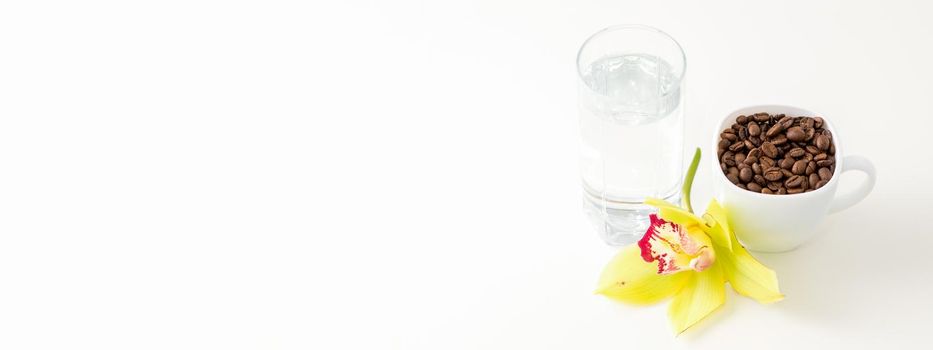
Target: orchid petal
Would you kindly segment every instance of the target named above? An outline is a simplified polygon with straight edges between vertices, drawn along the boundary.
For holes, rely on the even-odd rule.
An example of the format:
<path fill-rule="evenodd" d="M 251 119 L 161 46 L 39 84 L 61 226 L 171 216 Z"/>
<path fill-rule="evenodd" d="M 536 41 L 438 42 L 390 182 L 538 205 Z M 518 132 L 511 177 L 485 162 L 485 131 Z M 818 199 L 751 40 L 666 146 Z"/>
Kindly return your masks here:
<path fill-rule="evenodd" d="M 734 290 L 740 294 L 756 300 L 761 303 L 771 303 L 779 301 L 784 298 L 779 289 L 778 280 L 775 272 L 762 264 L 751 255 L 733 236 L 732 238 L 734 248 L 732 254 L 721 254 L 719 260 L 726 278 Z"/>
<path fill-rule="evenodd" d="M 706 226 L 704 230 L 711 238 L 714 243 L 726 248 L 730 251 L 733 251 L 732 238 L 731 240 L 732 233 L 725 210 L 714 198 L 708 206 L 706 212 L 703 217 L 705 221 Z"/>
<path fill-rule="evenodd" d="M 674 297 L 668 309 L 668 316 L 675 331 L 678 335 L 705 317 L 724 303 L 725 297 L 725 289 L 722 269 L 715 263 L 711 268 L 703 272 L 689 273 L 689 279 L 684 286 Z"/>
<path fill-rule="evenodd" d="M 605 268 L 602 273 L 596 293 L 604 295 L 612 299 L 631 304 L 643 305 L 656 303 L 673 295 L 680 289 L 688 278 L 688 274 L 658 275 L 655 265 L 645 262 L 641 257 L 639 248 L 635 245 L 631 245 L 622 249 Z"/>
<path fill-rule="evenodd" d="M 658 208 L 665 207 L 670 207 L 677 208 L 677 206 L 664 200 L 657 198 L 650 197 L 646 198 L 644 202 L 646 205 L 653 206 Z"/>
<path fill-rule="evenodd" d="M 700 225 L 705 224 L 703 220 L 690 212 L 663 200 L 652 198 L 647 198 L 645 204 L 658 208 L 659 216 L 669 221 L 685 226 L 696 225 Z"/>

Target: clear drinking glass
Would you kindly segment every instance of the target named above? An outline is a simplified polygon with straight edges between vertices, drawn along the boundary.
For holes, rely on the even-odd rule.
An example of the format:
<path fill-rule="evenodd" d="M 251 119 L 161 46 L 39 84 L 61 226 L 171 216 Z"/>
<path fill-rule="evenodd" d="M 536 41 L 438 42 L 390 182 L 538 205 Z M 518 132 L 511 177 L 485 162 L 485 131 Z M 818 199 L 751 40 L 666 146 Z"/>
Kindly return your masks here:
<path fill-rule="evenodd" d="M 607 244 L 619 246 L 633 242 L 643 235 L 649 223 L 648 215 L 655 211 L 643 203 L 646 197 L 662 198 L 675 203 L 679 202 L 683 171 L 684 107 L 684 76 L 686 65 L 685 56 L 679 44 L 667 34 L 652 27 L 637 25 L 621 25 L 604 29 L 594 34 L 584 42 L 577 56 L 580 129 L 580 163 L 584 192 L 584 211 Z"/>

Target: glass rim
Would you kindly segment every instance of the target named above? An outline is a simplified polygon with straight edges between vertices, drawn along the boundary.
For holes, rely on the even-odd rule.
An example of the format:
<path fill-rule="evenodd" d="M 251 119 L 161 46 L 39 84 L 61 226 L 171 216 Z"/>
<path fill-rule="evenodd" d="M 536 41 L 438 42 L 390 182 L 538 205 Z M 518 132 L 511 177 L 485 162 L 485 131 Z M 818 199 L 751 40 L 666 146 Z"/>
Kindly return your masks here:
<path fill-rule="evenodd" d="M 656 33 L 668 39 L 672 42 L 679 52 L 682 59 L 681 70 L 677 79 L 682 83 L 686 73 L 687 63 L 686 56 L 682 47 L 679 42 L 667 33 L 657 28 L 648 25 L 638 24 L 620 24 L 603 28 L 588 37 L 579 48 L 576 59 L 577 73 L 580 80 L 584 79 L 581 64 L 582 53 L 589 43 L 597 37 L 606 33 L 621 30 L 642 30 Z"/>

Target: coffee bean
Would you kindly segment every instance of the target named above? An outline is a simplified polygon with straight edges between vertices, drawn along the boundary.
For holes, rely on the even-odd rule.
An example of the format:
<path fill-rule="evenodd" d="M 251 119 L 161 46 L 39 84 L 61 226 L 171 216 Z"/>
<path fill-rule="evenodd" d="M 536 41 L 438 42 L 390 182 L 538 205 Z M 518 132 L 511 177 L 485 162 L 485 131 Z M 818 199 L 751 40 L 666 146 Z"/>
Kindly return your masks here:
<path fill-rule="evenodd" d="M 821 167 L 825 167 L 830 166 L 834 164 L 834 160 L 832 159 L 824 159 L 826 160 L 821 160 L 816 162 L 817 165 Z"/>
<path fill-rule="evenodd" d="M 804 192 L 805 191 L 801 188 L 789 188 L 791 189 L 787 189 L 786 192 L 788 194 L 796 194 Z"/>
<path fill-rule="evenodd" d="M 740 178 L 742 182 L 746 182 L 746 183 L 752 180 L 753 178 L 753 171 L 748 167 L 747 167 L 740 170 L 739 177 Z"/>
<path fill-rule="evenodd" d="M 767 180 L 761 175 L 757 175 L 757 174 L 753 176 L 754 182 L 760 185 L 761 186 L 766 186 L 767 184 Z"/>
<path fill-rule="evenodd" d="M 803 141 L 806 139 L 806 135 L 800 126 L 795 126 L 788 129 L 786 135 L 788 140 L 796 142 Z"/>
<path fill-rule="evenodd" d="M 735 166 L 735 162 L 734 153 L 730 151 L 726 151 L 721 158 L 721 162 L 729 166 Z"/>
<path fill-rule="evenodd" d="M 750 159 L 754 159 L 755 160 L 751 162 L 747 162 L 750 164 L 758 161 L 758 157 L 759 158 L 761 154 L 761 150 L 758 148 L 753 148 L 748 152 L 746 160 Z"/>
<path fill-rule="evenodd" d="M 778 124 L 782 126 L 784 130 L 785 129 L 789 129 L 794 123 L 794 118 L 789 116 L 784 116 L 779 119 Z"/>
<path fill-rule="evenodd" d="M 784 158 L 780 163 L 780 167 L 783 169 L 791 169 L 793 165 L 795 162 L 795 160 L 791 158 Z M 727 154 L 729 153 L 728 151 Z"/>
<path fill-rule="evenodd" d="M 799 158 L 805 154 L 804 150 L 798 147 L 795 147 L 786 153 L 787 156 L 795 158 Z"/>
<path fill-rule="evenodd" d="M 727 179 L 734 184 L 738 184 L 739 183 L 739 179 L 738 176 L 731 173 L 727 174 L 726 175 Z"/>
<path fill-rule="evenodd" d="M 817 183 L 822 179 L 817 175 L 819 174 L 812 173 L 814 174 L 810 174 L 808 178 L 808 181 L 810 188 L 816 188 Z"/>
<path fill-rule="evenodd" d="M 774 137 L 779 135 L 784 129 L 783 125 L 779 124 L 774 124 L 776 125 L 771 126 L 766 133 L 766 136 L 770 138 L 774 138 Z"/>
<path fill-rule="evenodd" d="M 719 150 L 720 149 L 724 149 L 728 148 L 731 144 L 732 143 L 728 140 L 724 138 L 722 139 L 721 139 L 718 145 Z"/>
<path fill-rule="evenodd" d="M 827 159 L 828 155 L 825 153 L 821 153 L 817 155 L 812 159 L 818 161 Z"/>
<path fill-rule="evenodd" d="M 828 181 L 832 176 L 832 171 L 825 167 L 823 167 L 818 170 L 817 174 L 818 174 L 821 180 L 823 180 Z"/>
<path fill-rule="evenodd" d="M 747 129 L 745 127 L 741 127 L 737 132 L 737 134 L 740 140 L 744 140 L 747 139 L 748 135 Z"/>
<path fill-rule="evenodd" d="M 760 135 L 761 131 L 761 130 L 759 126 L 756 122 L 749 122 L 747 126 L 749 135 L 752 136 L 756 136 Z"/>
<path fill-rule="evenodd" d="M 816 132 L 813 128 L 809 128 L 803 127 L 803 129 L 806 135 L 805 140 L 808 141 L 812 140 L 816 133 Z"/>
<path fill-rule="evenodd" d="M 835 147 L 834 142 L 830 147 L 828 152 L 830 155 L 834 155 L 836 150 Z"/>
<path fill-rule="evenodd" d="M 815 127 L 820 128 L 822 128 L 824 123 L 824 122 L 823 118 L 819 117 L 815 117 L 814 119 L 815 123 Z"/>
<path fill-rule="evenodd" d="M 821 153 L 819 149 L 815 146 L 811 145 L 806 145 L 805 148 L 806 152 L 810 154 L 815 155 Z"/>
<path fill-rule="evenodd" d="M 770 115 L 766 113 L 758 113 L 754 116 L 754 120 L 758 122 L 764 122 L 770 120 Z"/>
<path fill-rule="evenodd" d="M 738 168 L 736 167 L 731 167 L 727 170 L 728 174 L 732 174 L 736 176 L 738 176 L 739 172 Z"/>
<path fill-rule="evenodd" d="M 740 150 L 741 150 L 746 147 L 745 146 L 744 142 L 735 142 L 737 143 L 733 143 L 729 148 L 730 151 L 737 152 Z"/>
<path fill-rule="evenodd" d="M 783 170 L 775 167 L 771 167 L 765 171 L 763 176 L 766 180 L 771 181 L 776 181 L 781 179 L 784 175 L 781 170 Z"/>
<path fill-rule="evenodd" d="M 808 117 L 803 117 L 801 121 L 800 120 L 800 125 L 806 129 L 813 129 L 815 124 L 815 122 L 812 118 Z"/>
<path fill-rule="evenodd" d="M 788 190 L 782 187 L 778 189 L 777 194 L 784 195 L 784 194 L 788 194 L 789 192 Z"/>
<path fill-rule="evenodd" d="M 744 184 L 740 183 L 736 183 L 736 186 L 742 189 L 746 189 L 747 191 L 747 188 Z"/>
<path fill-rule="evenodd" d="M 784 181 L 784 185 L 788 188 L 798 187 L 802 185 L 803 177 L 798 175 L 794 175 Z"/>
<path fill-rule="evenodd" d="M 797 160 L 792 166 L 792 170 L 793 174 L 797 175 L 801 175 L 805 173 L 808 162 L 805 160 Z"/>
<path fill-rule="evenodd" d="M 808 153 L 806 153 L 801 159 L 808 161 L 812 161 L 814 156 L 812 154 Z"/>
<path fill-rule="evenodd" d="M 816 189 L 818 189 L 826 185 L 829 182 L 826 180 L 822 180 L 818 182 L 815 188 Z"/>
<path fill-rule="evenodd" d="M 737 161 L 736 169 L 737 168 L 740 170 L 744 168 L 750 168 L 748 169 L 752 168 L 747 164 L 743 162 L 739 162 Z"/>
<path fill-rule="evenodd" d="M 721 169 L 725 172 L 726 171 L 728 167 L 727 164 L 724 163 L 720 163 L 720 165 Z"/>
<path fill-rule="evenodd" d="M 761 193 L 766 194 L 773 194 L 775 193 L 768 188 L 762 188 L 761 191 Z"/>
<path fill-rule="evenodd" d="M 824 135 L 821 135 L 816 138 L 815 143 L 817 147 L 821 150 L 825 151 L 829 149 L 830 141 L 828 137 Z"/>
<path fill-rule="evenodd" d="M 762 156 L 764 157 L 759 157 L 759 162 L 764 170 L 765 169 L 775 166 L 775 162 L 776 163 L 773 159 L 766 156 Z"/>
<path fill-rule="evenodd" d="M 756 147 L 760 146 L 762 142 L 759 136 L 751 136 L 747 139 Z"/>
<path fill-rule="evenodd" d="M 746 149 L 750 150 L 756 147 L 750 140 L 746 139 L 744 142 Z"/>
<path fill-rule="evenodd" d="M 781 169 L 781 171 L 784 177 L 790 177 L 794 175 L 794 174 L 791 170 L 785 169 Z"/>
<path fill-rule="evenodd" d="M 746 188 L 751 191 L 758 192 L 762 191 L 762 187 L 756 183 L 754 182 L 749 182 L 751 183 L 747 183 Z"/>
<path fill-rule="evenodd" d="M 754 174 L 758 175 L 762 174 L 762 168 L 759 163 L 756 163 L 752 164 L 752 169 Z"/>
<path fill-rule="evenodd" d="M 815 173 L 817 169 L 817 165 L 815 161 L 809 161 L 807 164 L 806 170 L 806 174 L 809 175 Z"/>
<path fill-rule="evenodd" d="M 737 117 L 736 122 L 740 125 L 745 125 L 748 121 L 748 117 L 744 115 L 741 115 Z"/>
<path fill-rule="evenodd" d="M 765 142 L 761 144 L 760 148 L 763 154 L 771 158 L 773 158 L 777 157 L 778 153 L 778 151 L 777 147 L 770 142 Z"/>
<path fill-rule="evenodd" d="M 779 189 L 783 188 L 783 184 L 779 182 L 775 182 L 774 181 L 767 183 L 767 185 L 766 186 L 773 191 L 777 192 Z"/>
<path fill-rule="evenodd" d="M 746 156 L 744 153 L 739 153 L 735 154 L 735 161 L 737 164 L 741 163 L 745 160 Z"/>
<path fill-rule="evenodd" d="M 785 135 L 781 134 L 780 134 L 775 137 L 772 137 L 770 140 L 771 143 L 777 146 L 783 145 L 787 143 L 787 139 Z"/>

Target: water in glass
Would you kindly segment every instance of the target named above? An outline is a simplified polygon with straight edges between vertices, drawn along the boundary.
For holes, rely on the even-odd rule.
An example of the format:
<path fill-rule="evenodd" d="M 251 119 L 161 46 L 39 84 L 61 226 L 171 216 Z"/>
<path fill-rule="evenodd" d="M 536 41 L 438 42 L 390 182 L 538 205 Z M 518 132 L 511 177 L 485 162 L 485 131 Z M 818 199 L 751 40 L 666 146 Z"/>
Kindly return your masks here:
<path fill-rule="evenodd" d="M 683 116 L 681 82 L 669 63 L 659 57 L 646 54 L 618 54 L 603 57 L 581 69 L 580 101 L 581 151 L 581 171 L 584 189 L 584 210 L 608 244 L 619 245 L 631 243 L 644 233 L 648 224 L 648 215 L 654 211 L 642 203 L 646 197 L 662 198 L 675 203 L 679 200 L 683 162 Z"/>

